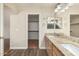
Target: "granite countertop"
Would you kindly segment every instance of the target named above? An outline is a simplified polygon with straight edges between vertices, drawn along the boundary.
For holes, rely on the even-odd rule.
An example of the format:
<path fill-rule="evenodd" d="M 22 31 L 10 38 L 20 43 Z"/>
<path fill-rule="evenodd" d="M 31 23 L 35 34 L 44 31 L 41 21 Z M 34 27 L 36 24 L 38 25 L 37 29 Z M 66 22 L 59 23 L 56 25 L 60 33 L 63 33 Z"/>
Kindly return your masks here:
<path fill-rule="evenodd" d="M 79 49 L 77 49 L 78 50 L 78 52 L 76 51 L 74 52 L 73 45 L 74 47 L 78 47 L 79 48 L 79 44 L 70 40 L 70 38 L 69 37 L 65 37 L 66 36 L 46 35 L 46 36 L 65 56 L 79 56 Z M 70 46 L 69 48 L 69 50 L 67 49 L 62 46 L 63 44 L 66 44 L 66 46 Z M 72 46 L 72 49 L 71 46 Z M 72 45 L 70 46 L 70 45 Z M 76 48 L 75 48 L 76 49 Z M 70 50 L 71 49 L 71 50 Z"/>

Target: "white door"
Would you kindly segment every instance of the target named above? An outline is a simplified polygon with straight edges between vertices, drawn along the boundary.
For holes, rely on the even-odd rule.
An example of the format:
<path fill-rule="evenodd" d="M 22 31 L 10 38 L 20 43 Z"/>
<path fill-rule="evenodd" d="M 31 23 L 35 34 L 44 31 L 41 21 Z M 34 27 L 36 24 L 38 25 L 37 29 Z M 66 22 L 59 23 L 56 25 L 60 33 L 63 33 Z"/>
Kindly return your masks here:
<path fill-rule="evenodd" d="M 26 49 L 27 47 L 27 43 L 26 38 L 27 40 L 26 33 L 26 25 L 27 27 L 26 23 L 26 19 L 25 15 L 19 14 L 15 15 L 11 15 L 10 22 L 10 48 L 13 49 Z"/>

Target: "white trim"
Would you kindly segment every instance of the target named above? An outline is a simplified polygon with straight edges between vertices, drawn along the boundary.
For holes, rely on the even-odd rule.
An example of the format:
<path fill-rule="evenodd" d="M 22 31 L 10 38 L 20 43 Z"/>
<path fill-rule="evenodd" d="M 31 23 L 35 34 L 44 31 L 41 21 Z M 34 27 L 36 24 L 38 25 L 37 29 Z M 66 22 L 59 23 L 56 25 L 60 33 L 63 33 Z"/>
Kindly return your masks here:
<path fill-rule="evenodd" d="M 1 28 L 0 33 L 1 31 L 0 36 L 3 37 L 3 32 L 4 30 L 3 25 L 4 27 L 4 23 L 3 20 L 4 22 L 3 17 L 3 3 L 0 4 L 1 10 L 0 8 L 1 12 L 0 10 L 1 14 L 1 18 L 0 19 L 1 19 L 0 23 L 1 27 L 0 25 Z M 1 50 L 0 55 L 3 56 L 4 54 L 4 39 L 1 39 L 0 46 L 1 44 L 0 52 Z"/>
<path fill-rule="evenodd" d="M 26 38 L 26 48 L 28 48 L 28 18 L 27 13 L 25 17 L 26 21 L 25 19 L 26 23 L 25 22 L 26 26 L 25 28 L 27 28 L 25 30 L 26 34 L 24 35 L 26 35 L 25 40 Z"/>
<path fill-rule="evenodd" d="M 39 29 L 40 29 L 40 16 L 41 14 L 39 12 L 28 12 L 28 13 L 26 13 L 26 19 L 28 21 L 28 16 L 29 14 L 35 15 L 38 14 L 39 15 Z M 27 39 L 27 48 L 28 48 L 28 36 L 26 38 Z M 39 30 L 39 42 L 40 42 L 40 30 Z M 28 27 L 28 24 L 27 24 L 27 27 Z M 28 30 L 27 28 L 26 29 Z M 27 31 L 26 32 L 27 33 Z M 39 44 L 40 45 L 40 43 Z M 27 22 L 28 23 L 28 22 Z M 40 46 L 39 46 L 40 47 Z"/>
<path fill-rule="evenodd" d="M 39 47 L 39 49 L 47 49 L 44 47 Z"/>
<path fill-rule="evenodd" d="M 10 49 L 28 49 L 25 47 L 10 47 Z"/>

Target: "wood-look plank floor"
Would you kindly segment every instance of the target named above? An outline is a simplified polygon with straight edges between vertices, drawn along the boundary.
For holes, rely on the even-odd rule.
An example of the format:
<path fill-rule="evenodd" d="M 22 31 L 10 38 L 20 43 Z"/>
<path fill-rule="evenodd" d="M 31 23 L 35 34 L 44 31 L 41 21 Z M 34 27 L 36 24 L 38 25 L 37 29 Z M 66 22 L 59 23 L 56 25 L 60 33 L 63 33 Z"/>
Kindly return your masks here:
<path fill-rule="evenodd" d="M 27 50 L 23 49 L 13 49 L 8 51 L 3 55 L 6 56 L 48 56 L 47 51 L 44 49 L 25 49 Z"/>
<path fill-rule="evenodd" d="M 29 39 L 28 42 L 28 48 L 38 48 L 39 47 L 38 43 L 39 45 L 39 41 L 36 39 Z"/>

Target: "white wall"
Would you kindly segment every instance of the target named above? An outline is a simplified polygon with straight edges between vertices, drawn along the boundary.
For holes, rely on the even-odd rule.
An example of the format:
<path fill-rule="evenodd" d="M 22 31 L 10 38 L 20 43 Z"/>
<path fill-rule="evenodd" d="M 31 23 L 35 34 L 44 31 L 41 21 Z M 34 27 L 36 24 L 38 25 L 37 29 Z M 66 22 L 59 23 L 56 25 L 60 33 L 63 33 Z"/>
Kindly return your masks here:
<path fill-rule="evenodd" d="M 28 17 L 27 16 L 28 16 L 28 14 L 39 14 L 39 47 L 41 49 L 45 48 L 45 44 L 44 44 L 45 42 L 44 42 L 44 35 L 46 33 L 46 26 L 47 24 L 46 24 L 46 21 L 47 19 L 46 19 L 48 16 L 51 16 L 53 12 L 52 12 L 53 11 L 52 8 L 43 8 L 43 7 L 41 8 L 41 7 L 27 7 L 27 9 L 26 10 L 19 13 L 18 15 L 20 14 L 22 16 L 19 17 L 19 19 L 21 18 L 24 18 L 20 20 L 24 23 L 22 25 L 24 25 L 23 27 L 20 28 L 25 28 L 25 25 L 24 24 L 25 24 L 25 21 L 27 25 L 27 22 L 26 21 L 28 20 Z M 28 40 L 27 37 L 29 37 L 26 35 L 27 32 L 29 31 L 27 31 L 24 33 L 24 31 L 22 31 L 18 33 L 23 33 L 23 35 L 20 35 L 17 37 L 11 42 L 12 45 L 11 45 L 11 47 L 17 47 L 18 46 L 18 47 L 27 47 L 28 42 L 27 43 Z M 18 20 L 18 23 L 16 25 L 18 25 L 19 24 L 20 27 L 19 20 Z M 18 37 L 23 36 L 21 38 Z M 27 30 L 28 28 L 26 28 Z M 24 37 L 26 35 L 26 37 Z M 17 44 L 17 42 L 19 43 Z M 17 20 L 14 20 L 17 21 Z M 12 23 L 12 20 L 11 23 Z M 26 34 L 24 35 L 24 34 Z M 22 42 L 24 42 L 22 43 Z M 26 44 L 26 46 L 25 45 Z M 27 27 L 27 26 L 26 26 Z M 12 31 L 11 31 L 12 32 Z M 19 38 L 19 39 L 18 39 Z M 15 43 L 14 43 L 15 42 Z M 20 43 L 20 44 L 19 44 Z"/>

